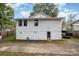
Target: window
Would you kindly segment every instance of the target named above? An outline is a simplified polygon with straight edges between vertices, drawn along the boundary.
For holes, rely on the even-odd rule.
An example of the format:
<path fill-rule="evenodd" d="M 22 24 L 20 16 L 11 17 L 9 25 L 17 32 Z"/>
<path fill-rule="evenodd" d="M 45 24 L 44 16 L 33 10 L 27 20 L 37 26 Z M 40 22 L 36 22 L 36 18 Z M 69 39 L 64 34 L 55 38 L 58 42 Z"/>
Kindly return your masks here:
<path fill-rule="evenodd" d="M 27 20 L 24 20 L 24 26 L 27 26 Z"/>
<path fill-rule="evenodd" d="M 38 20 L 35 20 L 35 24 L 33 25 L 38 26 Z"/>
<path fill-rule="evenodd" d="M 22 20 L 19 20 L 19 26 L 22 26 Z"/>

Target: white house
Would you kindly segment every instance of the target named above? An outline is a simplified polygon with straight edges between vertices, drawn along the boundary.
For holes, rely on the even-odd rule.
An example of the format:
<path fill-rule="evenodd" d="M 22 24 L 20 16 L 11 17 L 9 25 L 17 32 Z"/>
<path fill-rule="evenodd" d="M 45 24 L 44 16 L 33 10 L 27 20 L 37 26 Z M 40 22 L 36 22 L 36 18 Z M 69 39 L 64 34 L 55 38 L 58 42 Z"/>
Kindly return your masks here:
<path fill-rule="evenodd" d="M 79 20 L 78 20 L 74 22 L 73 23 L 73 33 L 74 31 L 73 35 L 76 37 L 79 37 Z"/>
<path fill-rule="evenodd" d="M 19 40 L 58 40 L 62 38 L 62 19 L 64 18 L 51 17 L 41 12 L 38 13 L 34 15 L 29 18 L 24 19 L 26 18 L 22 19 L 16 19 L 16 39 Z"/>
<path fill-rule="evenodd" d="M 79 31 L 79 20 L 78 20 L 74 22 L 73 23 L 73 30 L 75 31 Z"/>

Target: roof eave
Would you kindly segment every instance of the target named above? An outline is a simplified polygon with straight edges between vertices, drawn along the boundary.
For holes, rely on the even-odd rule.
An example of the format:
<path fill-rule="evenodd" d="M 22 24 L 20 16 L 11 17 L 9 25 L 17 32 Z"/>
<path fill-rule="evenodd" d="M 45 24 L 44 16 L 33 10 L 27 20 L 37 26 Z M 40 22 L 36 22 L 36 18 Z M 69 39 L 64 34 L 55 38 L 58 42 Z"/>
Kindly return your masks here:
<path fill-rule="evenodd" d="M 61 19 L 60 20 L 65 18 L 63 17 L 59 18 L 55 17 L 52 18 L 17 18 L 14 20 L 28 20 L 26 19 L 31 20 L 37 19 L 41 20 L 45 19 L 56 20 L 57 18 L 57 20 Z"/>

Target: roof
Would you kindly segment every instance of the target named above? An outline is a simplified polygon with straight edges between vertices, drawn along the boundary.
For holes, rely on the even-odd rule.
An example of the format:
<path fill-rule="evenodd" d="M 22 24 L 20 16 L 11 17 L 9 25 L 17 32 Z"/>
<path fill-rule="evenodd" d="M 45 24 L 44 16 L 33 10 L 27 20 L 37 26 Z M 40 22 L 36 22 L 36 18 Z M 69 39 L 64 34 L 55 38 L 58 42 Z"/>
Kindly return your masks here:
<path fill-rule="evenodd" d="M 79 22 L 79 19 L 75 21 L 72 23 L 74 24 L 76 23 Z"/>
<path fill-rule="evenodd" d="M 47 18 L 52 18 L 52 17 L 42 12 L 40 12 L 30 17 L 31 18 L 32 18 L 40 14 L 46 17 Z"/>
<path fill-rule="evenodd" d="M 17 18 L 14 20 L 32 20 L 36 19 L 45 20 L 43 19 L 47 20 L 45 19 L 49 20 L 47 19 L 52 20 L 60 20 L 65 18 L 61 17 L 63 18 L 56 17 L 52 17 L 48 15 L 43 13 L 44 12 L 40 12 L 28 18 Z"/>
<path fill-rule="evenodd" d="M 52 18 L 17 18 L 14 20 L 36 20 L 34 19 L 45 20 L 43 19 L 47 20 L 45 19 L 49 20 L 47 19 L 52 20 L 60 20 L 65 18 L 60 18 L 54 17 Z"/>

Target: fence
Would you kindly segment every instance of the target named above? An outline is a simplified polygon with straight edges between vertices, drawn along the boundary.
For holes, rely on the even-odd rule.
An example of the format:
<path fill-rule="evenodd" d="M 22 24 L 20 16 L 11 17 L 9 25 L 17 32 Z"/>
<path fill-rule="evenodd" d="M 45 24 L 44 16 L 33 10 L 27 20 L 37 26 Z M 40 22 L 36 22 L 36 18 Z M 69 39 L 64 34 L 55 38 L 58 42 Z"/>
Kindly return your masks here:
<path fill-rule="evenodd" d="M 14 35 L 15 35 L 15 31 L 13 30 L 11 31 L 0 31 L 0 37 L 1 35 L 3 39 L 4 38 Z"/>

